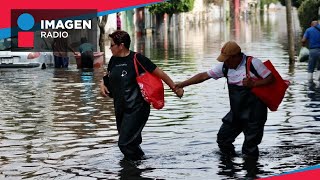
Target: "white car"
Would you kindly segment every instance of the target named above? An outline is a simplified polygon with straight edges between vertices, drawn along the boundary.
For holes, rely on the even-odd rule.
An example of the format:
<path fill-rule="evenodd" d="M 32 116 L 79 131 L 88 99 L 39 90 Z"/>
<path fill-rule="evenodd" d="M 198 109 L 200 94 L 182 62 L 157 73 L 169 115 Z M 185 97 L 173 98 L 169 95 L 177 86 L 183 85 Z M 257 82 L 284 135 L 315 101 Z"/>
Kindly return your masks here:
<path fill-rule="evenodd" d="M 9 38 L 5 38 L 7 39 L 0 39 L 0 68 L 32 68 L 39 67 L 44 68 L 48 66 L 53 66 L 54 64 L 54 60 L 53 53 L 51 52 L 23 52 L 11 51 L 11 41 L 15 39 Z"/>

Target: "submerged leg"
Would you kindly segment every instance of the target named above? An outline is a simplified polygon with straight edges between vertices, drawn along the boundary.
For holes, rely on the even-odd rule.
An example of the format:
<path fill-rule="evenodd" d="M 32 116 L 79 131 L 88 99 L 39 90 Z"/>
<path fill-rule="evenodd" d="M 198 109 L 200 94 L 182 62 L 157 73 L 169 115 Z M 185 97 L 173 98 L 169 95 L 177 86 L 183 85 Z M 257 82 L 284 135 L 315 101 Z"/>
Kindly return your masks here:
<path fill-rule="evenodd" d="M 135 160 L 141 159 L 144 154 L 140 146 L 142 142 L 142 138 L 141 133 L 148 119 L 150 111 L 150 107 L 149 104 L 146 104 L 129 113 L 124 113 L 123 115 L 122 122 L 120 128 L 120 132 L 118 144 L 121 151 L 125 156 L 126 157 L 130 159 Z"/>

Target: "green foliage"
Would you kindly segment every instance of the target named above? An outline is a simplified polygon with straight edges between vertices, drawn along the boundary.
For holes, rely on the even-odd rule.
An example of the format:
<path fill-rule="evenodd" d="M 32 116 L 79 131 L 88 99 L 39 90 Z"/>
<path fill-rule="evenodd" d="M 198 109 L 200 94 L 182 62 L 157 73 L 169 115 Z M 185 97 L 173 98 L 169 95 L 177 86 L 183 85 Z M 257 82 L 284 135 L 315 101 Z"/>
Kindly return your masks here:
<path fill-rule="evenodd" d="M 319 18 L 318 12 L 320 5 L 320 1 L 318 0 L 307 0 L 303 1 L 298 10 L 298 14 L 300 23 L 301 28 L 302 26 L 303 31 L 307 29 L 310 25 L 311 21 L 320 19 Z"/>
<path fill-rule="evenodd" d="M 265 4 L 269 6 L 271 3 L 276 3 L 279 1 L 277 0 L 259 0 L 262 2 L 260 3 L 264 5 Z"/>
<path fill-rule="evenodd" d="M 261 11 L 262 9 L 263 11 L 264 5 L 268 5 L 267 6 L 269 9 L 269 5 L 272 3 L 277 4 L 275 3 L 279 2 L 279 0 L 260 0 L 259 7 Z"/>
<path fill-rule="evenodd" d="M 170 15 L 174 14 L 175 13 L 188 12 L 192 10 L 194 6 L 194 0 L 170 0 L 165 2 L 152 5 L 148 7 L 151 14 L 162 14 L 166 13 Z"/>
<path fill-rule="evenodd" d="M 214 4 L 217 5 L 222 6 L 223 4 L 223 0 L 203 0 L 204 5 Z"/>
<path fill-rule="evenodd" d="M 291 0 L 292 4 L 292 6 L 297 7 L 295 8 L 299 8 L 303 1 L 306 1 L 304 0 Z M 286 0 L 279 0 L 282 5 L 285 6 L 286 6 Z"/>

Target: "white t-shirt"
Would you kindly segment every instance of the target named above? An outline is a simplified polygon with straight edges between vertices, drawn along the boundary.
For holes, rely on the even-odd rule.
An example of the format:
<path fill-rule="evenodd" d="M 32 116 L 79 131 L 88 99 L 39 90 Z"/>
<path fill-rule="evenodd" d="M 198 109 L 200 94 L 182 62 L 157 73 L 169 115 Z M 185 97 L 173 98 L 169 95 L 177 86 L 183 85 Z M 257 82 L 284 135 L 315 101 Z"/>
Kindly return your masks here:
<path fill-rule="evenodd" d="M 243 86 L 242 81 L 246 76 L 246 55 L 243 55 L 243 58 L 241 62 L 236 69 L 228 69 L 227 77 L 228 79 L 228 84 L 232 84 L 240 86 Z M 271 72 L 262 62 L 260 59 L 254 58 L 252 60 L 252 64 L 257 72 L 262 78 L 266 78 Z M 210 77 L 214 79 L 218 79 L 225 76 L 224 75 L 222 70 L 223 68 L 223 62 L 221 62 L 214 66 L 213 67 L 213 68 L 208 71 L 207 72 L 207 73 Z M 257 78 L 251 71 L 250 73 L 250 77 L 255 78 Z"/>

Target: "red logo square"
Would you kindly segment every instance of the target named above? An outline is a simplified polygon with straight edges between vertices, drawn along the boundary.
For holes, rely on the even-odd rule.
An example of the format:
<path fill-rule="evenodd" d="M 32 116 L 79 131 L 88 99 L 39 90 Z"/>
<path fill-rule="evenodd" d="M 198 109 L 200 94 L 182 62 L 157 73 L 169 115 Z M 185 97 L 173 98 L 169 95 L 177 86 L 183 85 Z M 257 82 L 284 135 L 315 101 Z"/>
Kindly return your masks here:
<path fill-rule="evenodd" d="M 34 47 L 34 32 L 18 32 L 18 47 Z"/>

